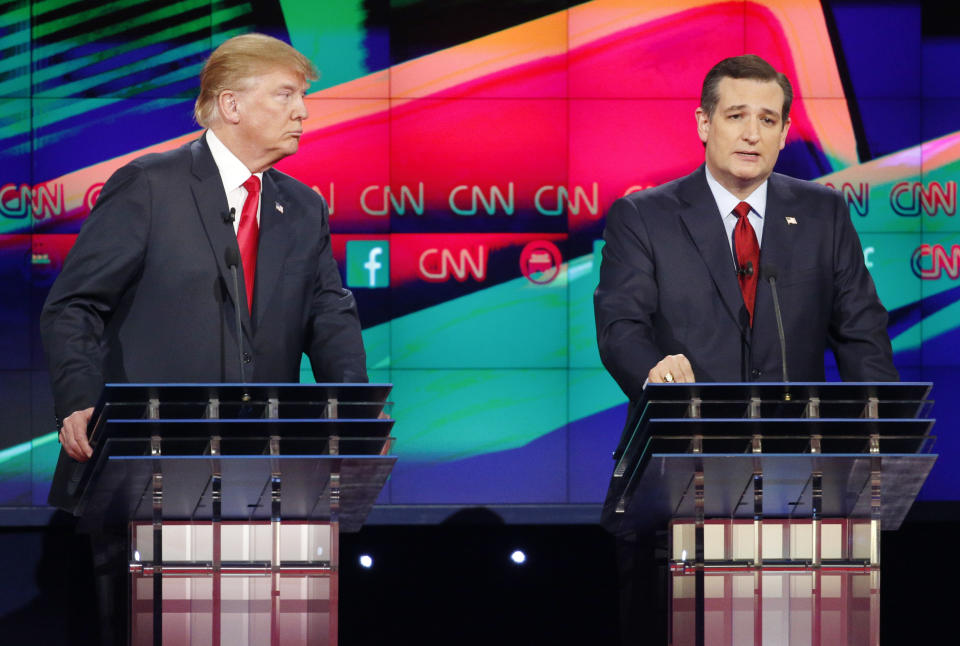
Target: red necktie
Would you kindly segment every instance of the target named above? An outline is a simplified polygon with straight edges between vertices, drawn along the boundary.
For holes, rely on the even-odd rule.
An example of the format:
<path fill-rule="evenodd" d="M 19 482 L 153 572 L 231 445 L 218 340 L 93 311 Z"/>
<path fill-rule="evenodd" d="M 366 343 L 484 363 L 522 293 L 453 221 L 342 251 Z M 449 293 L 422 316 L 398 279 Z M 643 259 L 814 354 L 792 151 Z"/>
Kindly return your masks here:
<path fill-rule="evenodd" d="M 257 216 L 260 192 L 260 181 L 257 176 L 253 175 L 242 184 L 248 193 L 242 209 L 237 235 L 239 249 L 241 256 L 247 298 L 248 312 L 252 313 L 252 306 L 254 290 L 254 281 L 256 269 L 259 232 Z"/>
<path fill-rule="evenodd" d="M 759 246 L 755 232 L 747 217 L 751 206 L 745 202 L 741 202 L 734 208 L 734 213 L 739 217 L 734 232 L 734 245 L 737 263 L 739 269 L 738 276 L 744 302 L 748 311 L 751 328 L 753 320 L 756 290 L 758 280 Z"/>

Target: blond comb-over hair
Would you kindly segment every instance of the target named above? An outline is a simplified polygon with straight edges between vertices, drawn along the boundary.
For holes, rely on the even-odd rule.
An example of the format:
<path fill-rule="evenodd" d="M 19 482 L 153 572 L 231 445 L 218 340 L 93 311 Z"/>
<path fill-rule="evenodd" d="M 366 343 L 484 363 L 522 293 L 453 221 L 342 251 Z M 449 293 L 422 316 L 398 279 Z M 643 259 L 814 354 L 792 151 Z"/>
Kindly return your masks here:
<path fill-rule="evenodd" d="M 215 49 L 205 63 L 200 76 L 200 92 L 195 103 L 194 118 L 201 127 L 208 127 L 217 119 L 217 99 L 224 90 L 243 90 L 248 88 L 253 78 L 276 68 L 292 70 L 301 73 L 305 80 L 315 81 L 320 75 L 312 62 L 285 42 L 263 34 L 251 33 L 230 38 Z"/>

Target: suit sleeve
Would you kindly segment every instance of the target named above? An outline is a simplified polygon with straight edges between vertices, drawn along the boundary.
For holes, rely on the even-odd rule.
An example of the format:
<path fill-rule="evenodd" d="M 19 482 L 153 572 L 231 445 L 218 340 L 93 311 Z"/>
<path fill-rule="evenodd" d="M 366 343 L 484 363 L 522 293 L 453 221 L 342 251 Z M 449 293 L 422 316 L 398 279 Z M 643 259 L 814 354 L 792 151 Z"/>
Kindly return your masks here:
<path fill-rule="evenodd" d="M 95 207 L 84 224 L 46 300 L 40 316 L 40 330 L 52 382 L 56 414 L 62 419 L 73 412 L 95 405 L 103 385 L 103 337 L 105 327 L 120 301 L 135 282 L 141 270 L 149 228 L 150 185 L 145 173 L 137 166 L 129 165 L 118 170 L 104 185 Z"/>
<path fill-rule="evenodd" d="M 595 314 L 599 352 L 604 365 L 630 400 L 635 401 L 640 398 L 648 372 L 664 355 L 655 341 L 654 323 L 658 307 L 658 288 L 653 249 L 644 223 L 635 205 L 628 199 L 622 198 L 613 203 L 607 215 L 600 278 L 594 297 Z"/>
<path fill-rule="evenodd" d="M 892 349 L 887 330 L 888 314 L 880 301 L 873 281 L 866 266 L 860 241 L 849 215 L 849 210 L 842 197 L 836 196 L 834 243 L 834 296 L 828 342 L 835 355 L 841 377 L 845 381 L 896 381 L 899 377 L 892 358 Z"/>
<path fill-rule="evenodd" d="M 326 203 L 320 198 L 322 229 L 318 248 L 319 266 L 315 282 L 310 310 L 310 326 L 308 332 L 306 352 L 310 358 L 315 379 L 320 383 L 367 382 L 366 359 L 357 307 L 353 294 L 342 286 L 339 271 L 332 252 Z"/>

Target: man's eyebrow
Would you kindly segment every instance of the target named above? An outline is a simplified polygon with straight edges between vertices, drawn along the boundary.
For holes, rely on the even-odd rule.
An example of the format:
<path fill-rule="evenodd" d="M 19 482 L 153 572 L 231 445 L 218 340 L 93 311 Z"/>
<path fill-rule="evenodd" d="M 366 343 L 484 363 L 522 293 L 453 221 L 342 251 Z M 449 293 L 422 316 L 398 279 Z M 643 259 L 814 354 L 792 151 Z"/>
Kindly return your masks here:
<path fill-rule="evenodd" d="M 749 108 L 748 104 L 739 104 L 726 107 L 723 111 L 725 113 L 741 111 Z M 774 115 L 779 116 L 779 112 L 770 108 L 763 107 L 758 110 L 764 114 Z"/>

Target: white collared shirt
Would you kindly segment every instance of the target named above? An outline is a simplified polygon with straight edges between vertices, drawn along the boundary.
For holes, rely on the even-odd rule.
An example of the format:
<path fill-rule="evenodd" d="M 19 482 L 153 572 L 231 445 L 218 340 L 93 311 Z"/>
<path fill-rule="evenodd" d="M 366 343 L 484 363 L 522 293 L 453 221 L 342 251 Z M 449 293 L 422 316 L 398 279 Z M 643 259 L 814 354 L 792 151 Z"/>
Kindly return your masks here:
<path fill-rule="evenodd" d="M 733 245 L 733 236 L 738 217 L 733 211 L 739 202 L 744 201 L 750 205 L 751 210 L 747 217 L 753 227 L 759 247 L 762 243 L 763 220 L 767 196 L 768 179 L 764 181 L 759 187 L 744 200 L 740 200 L 719 183 L 711 174 L 709 169 L 705 167 L 707 182 L 715 200 L 726 231 L 727 240 L 730 246 L 732 256 L 736 262 Z"/>
<path fill-rule="evenodd" d="M 219 139 L 209 128 L 206 132 L 206 140 L 219 171 L 228 203 L 229 208 L 235 212 L 233 224 L 235 232 L 237 232 L 243 205 L 247 196 L 247 190 L 241 185 L 252 175 L 249 170 Z M 261 204 L 258 203 L 257 218 L 259 225 Z M 262 172 L 254 174 L 260 179 L 262 187 Z"/>

